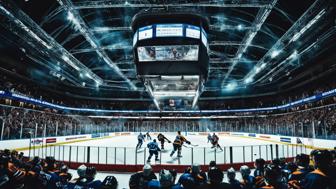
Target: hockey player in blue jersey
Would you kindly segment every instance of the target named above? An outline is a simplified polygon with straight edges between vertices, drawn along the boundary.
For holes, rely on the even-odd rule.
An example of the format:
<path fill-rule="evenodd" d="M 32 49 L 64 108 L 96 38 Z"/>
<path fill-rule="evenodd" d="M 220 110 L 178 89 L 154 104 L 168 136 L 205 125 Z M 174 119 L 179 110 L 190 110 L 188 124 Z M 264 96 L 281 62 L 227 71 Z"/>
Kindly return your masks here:
<path fill-rule="evenodd" d="M 161 151 L 156 141 L 156 139 L 153 140 L 153 141 L 147 144 L 147 146 L 149 150 L 149 154 L 150 154 L 148 158 L 147 162 L 150 162 L 153 155 L 155 155 L 155 161 L 159 161 L 158 156 L 158 152 Z"/>
<path fill-rule="evenodd" d="M 140 147 L 142 146 L 145 136 L 141 134 L 143 133 L 139 133 L 138 138 L 138 145 L 137 143 L 136 149 L 142 148 Z"/>

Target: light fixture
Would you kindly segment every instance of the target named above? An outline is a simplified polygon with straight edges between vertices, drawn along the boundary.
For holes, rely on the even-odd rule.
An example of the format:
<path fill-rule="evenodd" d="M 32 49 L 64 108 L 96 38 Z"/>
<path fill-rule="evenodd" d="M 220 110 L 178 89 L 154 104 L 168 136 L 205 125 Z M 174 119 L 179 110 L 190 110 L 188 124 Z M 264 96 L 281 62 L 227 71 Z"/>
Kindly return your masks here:
<path fill-rule="evenodd" d="M 237 86 L 237 83 L 233 82 L 229 83 L 226 87 L 226 89 L 230 91 L 234 90 Z"/>
<path fill-rule="evenodd" d="M 250 76 L 244 80 L 244 83 L 247 84 L 252 82 L 253 81 L 253 77 L 251 76 Z"/>
<path fill-rule="evenodd" d="M 290 42 L 294 42 L 301 37 L 304 32 L 305 32 L 320 19 L 326 12 L 326 10 L 324 9 L 318 13 L 313 19 L 298 32 L 297 32 L 289 42 L 290 44 Z"/>
<path fill-rule="evenodd" d="M 272 50 L 271 57 L 272 58 L 273 58 L 277 57 L 280 53 L 280 51 L 278 50 L 274 50 L 273 52 Z"/>

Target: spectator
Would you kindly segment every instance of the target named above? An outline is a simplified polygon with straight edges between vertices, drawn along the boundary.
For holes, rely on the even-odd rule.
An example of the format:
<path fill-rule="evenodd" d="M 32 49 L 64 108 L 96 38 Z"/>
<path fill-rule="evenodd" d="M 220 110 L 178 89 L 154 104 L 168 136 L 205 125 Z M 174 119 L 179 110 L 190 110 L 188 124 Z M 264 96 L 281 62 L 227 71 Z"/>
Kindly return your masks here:
<path fill-rule="evenodd" d="M 199 188 L 202 189 L 214 189 L 212 188 L 221 189 L 232 189 L 231 185 L 227 183 L 223 182 L 222 181 L 224 177 L 224 175 L 222 171 L 218 168 L 213 168 L 209 170 L 208 175 L 208 182 L 201 184 Z"/>
<path fill-rule="evenodd" d="M 227 173 L 229 184 L 230 184 L 232 189 L 240 189 L 242 188 L 240 183 L 236 178 L 235 179 L 236 175 L 234 168 L 230 167 L 232 168 L 228 169 Z"/>
<path fill-rule="evenodd" d="M 318 188 L 321 189 L 328 189 L 332 188 L 335 181 L 335 173 L 333 169 L 332 164 L 333 158 L 332 160 L 332 155 L 329 151 L 325 150 L 321 150 L 316 152 L 313 157 L 314 160 L 315 170 L 307 174 L 303 181 L 303 183 L 301 184 L 304 189 L 314 189 Z"/>
<path fill-rule="evenodd" d="M 143 171 L 141 172 L 136 173 L 131 176 L 129 181 L 129 185 L 130 189 L 147 189 L 148 187 L 148 182 L 152 180 L 157 180 L 157 178 L 153 171 L 152 172 L 152 168 L 150 164 L 145 164 L 143 168 Z"/>
<path fill-rule="evenodd" d="M 255 177 L 251 176 L 250 174 L 251 172 L 249 167 L 245 165 L 244 165 L 240 167 L 240 171 L 242 178 L 241 183 L 242 189 L 253 189 L 255 184 Z"/>

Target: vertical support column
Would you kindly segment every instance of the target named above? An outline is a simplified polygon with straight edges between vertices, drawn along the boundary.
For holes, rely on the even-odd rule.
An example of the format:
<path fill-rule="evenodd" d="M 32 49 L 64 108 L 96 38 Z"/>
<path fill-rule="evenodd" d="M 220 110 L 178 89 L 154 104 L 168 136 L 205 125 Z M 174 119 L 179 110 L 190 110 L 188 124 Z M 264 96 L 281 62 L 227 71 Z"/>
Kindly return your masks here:
<path fill-rule="evenodd" d="M 203 152 L 204 150 L 204 165 L 206 165 L 206 150 L 204 146 L 203 150 L 204 148 Z"/>
<path fill-rule="evenodd" d="M 106 147 L 106 162 L 104 163 L 108 164 L 108 147 Z"/>
<path fill-rule="evenodd" d="M 192 165 L 194 161 L 193 160 L 193 153 L 194 155 L 193 151 L 194 153 L 194 148 L 191 148 L 191 165 Z M 161 158 L 160 159 L 161 161 Z"/>
<path fill-rule="evenodd" d="M 146 164 L 146 148 L 144 151 L 144 164 Z"/>
<path fill-rule="evenodd" d="M 245 164 L 245 146 L 243 146 L 243 161 Z M 251 159 L 252 159 L 252 158 L 251 157 Z"/>
<path fill-rule="evenodd" d="M 5 127 L 5 118 L 2 118 L 2 123 L 1 136 L 1 140 L 3 140 L 3 135 Z"/>
<path fill-rule="evenodd" d="M 214 159 L 216 163 L 216 161 L 217 147 L 216 149 L 215 147 L 214 154 Z"/>
<path fill-rule="evenodd" d="M 87 163 L 90 163 L 90 146 L 88 146 L 87 149 Z"/>
<path fill-rule="evenodd" d="M 224 145 L 223 149 L 224 157 L 224 164 L 226 164 L 226 147 Z"/>
<path fill-rule="evenodd" d="M 230 146 L 230 164 L 233 164 L 233 148 L 234 147 Z"/>
<path fill-rule="evenodd" d="M 279 158 L 279 145 L 277 143 L 275 146 L 276 154 L 276 158 Z"/>
<path fill-rule="evenodd" d="M 315 123 L 316 122 L 312 121 L 312 135 L 313 133 L 312 138 L 316 139 L 314 138 L 316 138 L 315 127 Z"/>
<path fill-rule="evenodd" d="M 20 125 L 21 129 L 20 127 L 20 139 L 22 139 L 23 131 L 23 121 L 25 114 L 25 112 L 21 120 Z"/>
<path fill-rule="evenodd" d="M 137 165 L 137 149 L 135 149 L 135 165 Z M 160 159 L 161 161 L 161 158 Z"/>
<path fill-rule="evenodd" d="M 77 146 L 76 155 L 76 162 L 78 162 L 78 156 L 79 146 Z"/>
<path fill-rule="evenodd" d="M 253 146 L 251 146 L 251 161 L 254 162 L 254 157 Z"/>
<path fill-rule="evenodd" d="M 116 160 L 117 152 L 116 154 L 117 149 L 116 151 L 117 147 L 114 147 L 114 158 L 115 156 L 114 160 L 114 164 L 116 164 Z"/>
<path fill-rule="evenodd" d="M 100 153 L 100 149 L 98 145 L 98 157 L 97 162 L 99 165 Z"/>
<path fill-rule="evenodd" d="M 273 160 L 273 146 L 274 145 L 270 144 L 271 156 L 271 160 Z"/>
<path fill-rule="evenodd" d="M 69 153 L 69 163 L 71 163 L 71 158 L 72 146 L 70 146 Z"/>
<path fill-rule="evenodd" d="M 56 127 L 55 132 L 55 136 L 58 136 L 58 121 L 56 121 Z"/>

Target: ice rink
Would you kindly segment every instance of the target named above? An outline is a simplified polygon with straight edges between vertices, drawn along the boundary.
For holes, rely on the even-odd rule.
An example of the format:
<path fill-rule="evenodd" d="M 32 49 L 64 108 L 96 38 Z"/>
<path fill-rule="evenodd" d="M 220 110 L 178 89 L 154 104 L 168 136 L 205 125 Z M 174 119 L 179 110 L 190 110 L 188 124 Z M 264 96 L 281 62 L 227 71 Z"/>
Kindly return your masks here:
<path fill-rule="evenodd" d="M 233 136 L 220 136 L 219 144 L 223 147 L 224 151 L 211 149 L 211 144 L 207 142 L 207 135 L 197 135 L 187 134 L 186 138 L 190 141 L 192 145 L 197 145 L 197 148 L 186 144 L 182 148 L 182 157 L 177 159 L 177 151 L 172 158 L 169 155 L 173 148 L 172 144 L 165 142 L 165 149 L 159 153 L 159 157 L 160 161 L 155 162 L 153 156 L 150 164 L 174 164 L 189 165 L 193 163 L 204 164 L 208 164 L 211 160 L 215 160 L 218 164 L 229 163 L 232 161 L 234 163 L 251 162 L 258 158 L 263 158 L 268 161 L 278 156 L 279 158 L 286 157 L 293 157 L 299 153 L 309 153 L 306 148 L 277 143 L 269 141 L 247 137 Z M 137 133 L 126 136 L 114 136 L 107 138 L 86 141 L 57 146 L 49 146 L 31 150 L 30 155 L 39 155 L 40 157 L 53 156 L 58 160 L 64 161 L 97 163 L 102 164 L 123 164 L 128 165 L 143 164 L 147 161 L 148 155 L 148 149 L 145 148 L 149 140 L 145 141 L 141 149 L 136 150 L 137 140 Z M 174 141 L 176 135 L 172 133 L 166 133 L 165 135 L 169 140 Z M 157 138 L 153 134 L 152 139 Z M 24 154 L 30 154 L 26 150 Z"/>

